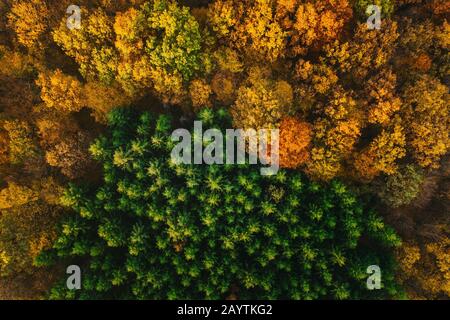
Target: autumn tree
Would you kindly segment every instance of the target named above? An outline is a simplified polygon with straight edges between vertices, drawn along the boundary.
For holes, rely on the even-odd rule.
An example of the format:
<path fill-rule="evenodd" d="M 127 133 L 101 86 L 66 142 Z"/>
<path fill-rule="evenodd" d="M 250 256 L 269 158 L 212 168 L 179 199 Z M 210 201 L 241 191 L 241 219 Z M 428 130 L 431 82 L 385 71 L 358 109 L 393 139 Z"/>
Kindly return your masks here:
<path fill-rule="evenodd" d="M 45 0 L 31 0 L 26 1 L 20 0 L 15 0 L 12 4 L 12 6 L 8 16 L 9 27 L 13 29 L 15 32 L 19 43 L 30 49 L 38 47 L 42 44 L 42 38 L 48 30 L 48 18 L 50 14 L 50 11 Z"/>
<path fill-rule="evenodd" d="M 98 6 L 105 10 L 108 13 L 115 13 L 119 11 L 124 11 L 130 8 L 131 7 L 138 7 L 148 0 L 90 0 L 89 2 L 96 6 Z"/>
<path fill-rule="evenodd" d="M 241 73 L 244 69 L 244 63 L 242 62 L 242 58 L 237 51 L 232 49 L 228 47 L 221 47 L 213 53 L 213 57 L 218 69 L 223 72 L 234 73 Z"/>
<path fill-rule="evenodd" d="M 20 186 L 13 182 L 9 182 L 7 187 L 0 191 L 0 210 L 12 208 L 16 206 L 20 206 L 36 200 L 38 199 L 38 193 L 35 191 L 25 186 Z"/>
<path fill-rule="evenodd" d="M 441 36 L 447 39 L 448 33 L 446 34 L 444 25 L 440 28 L 429 19 L 419 22 L 407 18 L 402 22 L 401 29 L 401 35 L 399 39 L 398 53 L 394 59 L 395 66 L 400 76 L 406 81 L 410 81 L 419 78 L 422 74 L 432 73 L 444 76 L 448 67 L 443 53 L 449 45 L 444 43 L 449 40 L 441 41 Z"/>
<path fill-rule="evenodd" d="M 325 63 L 316 64 L 305 60 L 301 59 L 295 64 L 294 75 L 294 79 L 299 81 L 299 85 L 298 89 L 300 97 L 303 98 L 309 96 L 313 97 L 317 94 L 326 94 L 329 90 L 333 88 L 338 81 L 338 77 L 334 70 Z"/>
<path fill-rule="evenodd" d="M 255 67 L 250 70 L 246 80 L 237 91 L 237 98 L 231 110 L 234 126 L 238 128 L 250 128 L 256 130 L 262 128 L 268 129 L 277 127 L 282 118 L 290 113 L 292 109 L 293 97 L 293 91 L 291 86 L 285 80 L 277 80 L 271 79 L 270 70 L 259 67 Z"/>
<path fill-rule="evenodd" d="M 2 123 L 4 130 L 6 130 L 8 134 L 9 142 L 9 154 L 11 163 L 15 163 L 19 164 L 34 157 L 38 155 L 40 151 L 37 145 L 35 136 L 34 131 L 30 124 L 24 121 L 16 120 L 7 120 Z"/>
<path fill-rule="evenodd" d="M 7 131 L 2 129 L 1 131 L 0 129 L 0 165 L 4 164 L 9 162 L 9 137 Z"/>
<path fill-rule="evenodd" d="M 357 80 L 365 79 L 369 74 L 373 74 L 386 66 L 391 60 L 395 51 L 396 46 L 399 35 L 397 28 L 397 22 L 385 19 L 382 30 L 372 30 L 368 29 L 366 23 L 361 23 L 357 25 L 352 41 L 346 42 L 334 42 L 327 47 L 327 52 L 328 60 L 338 70 L 343 74 L 350 74 Z"/>
<path fill-rule="evenodd" d="M 64 50 L 66 54 L 74 59 L 78 64 L 81 75 L 87 79 L 98 79 L 103 82 L 109 84 L 114 80 L 117 72 L 118 55 L 114 45 L 114 40 L 113 19 L 106 14 L 101 8 L 91 11 L 89 11 L 83 7 L 81 13 L 83 20 L 83 28 L 70 30 L 66 24 L 67 18 L 63 19 L 58 27 L 52 32 L 54 41 Z"/>
<path fill-rule="evenodd" d="M 61 215 L 61 209 L 51 205 L 42 200 L 39 193 L 40 185 L 35 185 L 31 187 L 14 183 L 9 183 L 7 187 L 3 188 L 0 193 L 0 277 L 6 277 L 24 273 L 29 274 L 33 272 L 33 260 L 39 254 L 41 250 L 50 248 L 55 236 L 55 224 L 56 218 Z M 54 194 L 57 190 L 52 190 Z"/>
<path fill-rule="evenodd" d="M 61 70 L 58 70 L 51 72 L 40 73 L 36 83 L 41 89 L 41 98 L 48 108 L 54 108 L 61 111 L 68 112 L 75 112 L 80 110 L 84 105 L 84 100 L 82 88 L 82 85 L 75 77 L 63 74 Z"/>
<path fill-rule="evenodd" d="M 408 165 L 401 167 L 394 175 L 386 176 L 384 180 L 377 184 L 377 193 L 381 200 L 390 207 L 395 208 L 403 205 L 407 205 L 418 196 L 421 190 L 421 186 L 424 180 L 424 175 L 422 170 L 414 165 Z"/>
<path fill-rule="evenodd" d="M 401 282 L 405 284 L 410 292 L 411 298 L 416 299 L 448 299 L 450 296 L 450 276 L 449 261 L 450 257 L 449 252 L 450 241 L 448 236 L 438 241 L 429 242 L 424 245 L 419 245 L 416 241 L 411 241 L 398 248 L 397 258 L 399 261 L 402 272 L 399 276 Z"/>
<path fill-rule="evenodd" d="M 92 110 L 92 114 L 96 121 L 102 123 L 106 123 L 106 116 L 108 112 L 117 107 L 122 107 L 128 105 L 130 102 L 123 90 L 120 86 L 116 84 L 106 85 L 100 82 L 96 81 L 90 81 L 83 86 L 81 95 L 84 99 L 85 105 Z"/>
<path fill-rule="evenodd" d="M 69 178 L 72 179 L 82 176 L 85 172 L 90 162 L 87 151 L 89 142 L 89 138 L 84 134 L 79 131 L 76 135 L 65 137 L 55 145 L 47 151 L 45 156 L 48 163 L 51 166 L 60 168 L 62 173 Z"/>
<path fill-rule="evenodd" d="M 282 29 L 277 20 L 276 22 L 274 9 L 276 1 L 272 0 L 252 0 L 244 4 L 240 1 L 236 0 L 217 0 L 210 5 L 208 13 L 208 20 L 217 37 L 228 46 L 236 49 L 251 59 L 255 59 L 259 61 L 267 61 L 272 62 L 283 56 L 287 34 Z"/>
<path fill-rule="evenodd" d="M 424 76 L 415 82 L 405 87 L 404 93 L 405 109 L 404 111 L 408 125 L 407 130 L 408 144 L 417 163 L 423 167 L 437 168 L 441 157 L 447 153 L 450 142 L 448 133 L 450 124 L 449 119 L 449 99 L 448 88 L 436 79 L 428 76 Z"/>
<path fill-rule="evenodd" d="M 369 123 L 377 123 L 383 125 L 388 124 L 395 113 L 400 110 L 401 104 L 402 102 L 396 93 L 397 79 L 396 75 L 389 69 L 383 69 L 380 73 L 369 79 L 365 87 L 365 96 L 367 100 L 365 100 L 369 110 L 368 113 L 368 119 Z"/>
<path fill-rule="evenodd" d="M 189 87 L 189 91 L 193 107 L 196 108 L 200 108 L 210 106 L 211 102 L 210 100 L 210 96 L 212 92 L 211 87 L 205 80 L 199 79 L 194 79 L 191 83 Z"/>
<path fill-rule="evenodd" d="M 365 22 L 369 16 L 373 14 L 373 12 L 366 12 L 370 5 L 375 5 L 379 7 L 382 18 L 388 18 L 394 13 L 396 1 L 394 0 L 352 0 L 355 13 L 361 20 L 361 21 Z"/>
<path fill-rule="evenodd" d="M 45 106 L 39 105 L 34 108 L 36 122 L 36 126 L 40 141 L 40 145 L 44 153 L 44 159 L 46 165 L 60 169 L 62 174 L 71 179 L 82 177 L 86 172 L 90 172 L 90 161 L 88 153 L 88 146 L 90 142 L 90 137 L 94 128 L 90 128 L 92 131 L 87 131 L 80 126 L 76 120 L 76 117 L 72 114 L 61 113 L 57 110 L 48 108 Z"/>
<path fill-rule="evenodd" d="M 337 39 L 340 35 L 344 27 L 352 17 L 352 8 L 347 0 L 340 1 L 330 0 L 308 1 L 283 1 L 277 2 L 277 19 L 283 27 L 283 30 L 287 32 L 289 36 L 289 41 L 287 46 L 288 54 L 294 57 L 301 55 L 305 55 L 310 49 L 315 50 L 319 49 L 325 44 Z"/>
<path fill-rule="evenodd" d="M 0 28 L 1 30 L 5 30 L 7 25 L 7 12 L 8 12 L 10 7 L 10 3 L 6 1 L 4 1 L 0 3 Z M 6 35 L 2 35 L 1 37 L 0 35 L 0 44 L 4 44 L 4 43 L 7 38 L 7 36 Z"/>
<path fill-rule="evenodd" d="M 426 20 L 420 23 L 413 22 L 411 19 L 406 19 L 403 23 L 401 37 L 399 37 L 400 50 L 404 52 L 408 52 L 410 54 L 420 54 L 429 52 L 433 45 L 435 41 L 436 35 L 436 27 L 431 20 Z"/>
<path fill-rule="evenodd" d="M 65 113 L 60 112 L 55 109 L 49 109 L 43 104 L 39 104 L 34 107 L 33 114 L 35 121 L 36 132 L 39 139 L 39 143 L 42 149 L 45 150 L 61 140 L 63 136 L 73 134 L 80 130 L 80 129 L 73 117 Z"/>
<path fill-rule="evenodd" d="M 444 15 L 449 13 L 450 11 L 450 5 L 447 1 L 443 0 L 433 0 L 428 4 L 434 14 L 439 15 Z"/>
<path fill-rule="evenodd" d="M 220 105 L 230 105 L 235 101 L 237 85 L 240 82 L 241 76 L 244 73 L 245 65 L 243 61 L 243 57 L 235 50 L 228 47 L 220 46 L 213 54 L 213 60 L 216 66 L 216 72 L 213 76 L 211 82 L 211 89 L 216 103 Z"/>
<path fill-rule="evenodd" d="M 234 102 L 236 93 L 236 86 L 234 78 L 232 75 L 224 73 L 218 73 L 214 75 L 214 76 L 211 82 L 211 89 L 215 96 L 216 101 L 220 104 L 225 105 L 230 105 Z"/>
<path fill-rule="evenodd" d="M 31 203 L 5 210 L 1 210 L 0 227 L 1 225 L 0 238 L 0 276 L 7 277 L 16 274 L 33 272 L 33 260 L 39 254 L 41 250 L 50 248 L 55 235 L 53 222 L 57 219 L 54 218 L 61 214 L 57 209 L 49 207 L 44 204 L 37 202 L 31 202 Z"/>
<path fill-rule="evenodd" d="M 342 88 L 338 88 L 334 92 L 328 104 L 324 109 L 324 113 L 322 117 L 318 118 L 313 125 L 313 144 L 311 152 L 311 159 L 307 164 L 307 171 L 309 175 L 317 179 L 324 180 L 329 180 L 343 173 L 344 163 L 350 157 L 361 134 L 361 128 L 362 122 L 361 117 L 361 113 L 355 100 L 351 93 L 346 93 Z"/>
<path fill-rule="evenodd" d="M 309 150 L 312 132 L 311 126 L 308 122 L 301 121 L 293 117 L 286 117 L 280 122 L 279 143 L 279 156 L 280 166 L 284 168 L 291 168 L 295 169 L 309 160 Z"/>
<path fill-rule="evenodd" d="M 36 68 L 36 62 L 33 58 L 28 55 L 15 51 L 11 50 L 5 46 L 0 46 L 0 74 L 13 78 L 29 79 L 34 75 Z"/>
<path fill-rule="evenodd" d="M 395 174 L 398 169 L 398 161 L 406 156 L 406 138 L 405 131 L 398 116 L 392 123 L 388 128 L 384 129 L 372 140 L 368 146 L 357 154 L 354 163 L 357 172 L 362 179 L 369 181 L 381 173 L 389 175 Z"/>
<path fill-rule="evenodd" d="M 207 36 L 203 37 L 198 23 L 190 13 L 189 8 L 179 6 L 175 1 L 157 0 L 152 3 L 147 2 L 138 9 L 131 8 L 123 13 L 118 13 L 114 25 L 114 31 L 116 35 L 115 45 L 121 57 L 118 66 L 118 79 L 126 90 L 132 92 L 153 85 L 156 91 L 162 95 L 164 99 L 183 95 L 183 84 L 188 81 L 196 74 L 210 70 L 210 57 L 203 52 Z"/>

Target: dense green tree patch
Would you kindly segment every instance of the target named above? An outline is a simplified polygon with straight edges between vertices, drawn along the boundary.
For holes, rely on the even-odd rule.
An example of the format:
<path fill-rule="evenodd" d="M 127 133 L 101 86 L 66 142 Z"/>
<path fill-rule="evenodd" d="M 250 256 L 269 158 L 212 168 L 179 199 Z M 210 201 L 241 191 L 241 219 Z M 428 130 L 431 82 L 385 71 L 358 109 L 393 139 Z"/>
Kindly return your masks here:
<path fill-rule="evenodd" d="M 174 145 L 170 134 L 176 127 L 168 115 L 156 116 L 147 112 L 139 114 L 131 109 L 116 109 L 108 115 L 108 134 L 96 140 L 90 149 L 92 156 L 103 165 L 103 183 L 97 186 L 71 186 L 63 198 L 64 204 L 76 211 L 62 223 L 60 235 L 52 250 L 46 251 L 37 259 L 38 264 L 51 264 L 57 261 L 80 265 L 82 269 L 82 290 L 70 291 L 66 288 L 65 278 L 52 289 L 50 297 L 56 299 L 78 298 L 82 299 L 127 298 L 150 299 L 214 299 L 225 298 L 232 294 L 241 299 L 255 298 L 284 299 L 333 299 L 384 298 L 399 295 L 394 281 L 392 257 L 389 249 L 399 244 L 399 238 L 372 209 L 368 209 L 342 182 L 335 180 L 325 186 L 311 181 L 298 171 L 282 169 L 274 176 L 261 176 L 258 165 L 195 165 L 175 164 L 169 156 Z M 223 110 L 203 109 L 198 115 L 205 129 L 212 128 L 231 128 L 229 114 Z M 371 265 L 380 265 L 382 272 L 382 289 L 369 291 L 366 286 L 366 268 Z"/>

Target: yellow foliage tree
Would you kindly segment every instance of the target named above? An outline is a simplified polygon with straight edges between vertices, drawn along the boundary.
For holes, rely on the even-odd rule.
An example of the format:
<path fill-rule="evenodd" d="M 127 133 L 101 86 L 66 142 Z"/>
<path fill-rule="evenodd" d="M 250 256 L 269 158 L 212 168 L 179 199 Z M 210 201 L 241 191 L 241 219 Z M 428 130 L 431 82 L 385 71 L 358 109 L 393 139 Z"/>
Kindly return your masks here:
<path fill-rule="evenodd" d="M 429 76 L 424 75 L 415 82 L 407 86 L 404 91 L 405 113 L 408 131 L 408 142 L 412 150 L 413 155 L 419 165 L 423 167 L 428 167 L 435 168 L 439 167 L 439 161 L 441 157 L 447 153 L 450 144 L 449 135 L 450 120 L 449 119 L 449 97 L 448 88 L 438 80 Z"/>
<path fill-rule="evenodd" d="M 255 67 L 250 70 L 248 78 L 242 86 L 238 89 L 237 98 L 231 110 L 234 126 L 238 128 L 257 130 L 263 128 L 267 129 L 276 128 L 283 117 L 288 115 L 292 108 L 293 96 L 293 91 L 291 86 L 284 80 L 275 80 L 271 79 L 270 72 L 265 68 Z"/>
<path fill-rule="evenodd" d="M 135 88 L 149 87 L 151 83 L 151 73 L 150 64 L 147 56 L 142 53 L 145 47 L 145 40 L 137 34 L 139 29 L 135 26 L 139 23 L 139 11 L 131 7 L 130 9 L 122 13 L 117 13 L 114 25 L 114 30 L 116 37 L 115 46 L 123 58 L 121 60 L 118 66 L 118 78 L 119 80 L 127 91 L 132 91 L 136 90 Z"/>
<path fill-rule="evenodd" d="M 82 18 L 82 28 L 71 30 L 66 26 L 66 16 L 61 22 L 58 28 L 53 31 L 53 40 L 65 51 L 67 55 L 75 59 L 79 67 L 80 72 L 84 78 L 91 79 L 98 79 L 107 84 L 111 83 L 115 78 L 118 60 L 117 53 L 114 47 L 114 39 L 113 20 L 100 8 L 90 12 L 83 7 L 81 12 Z"/>
<path fill-rule="evenodd" d="M 62 210 L 57 207 L 49 205 L 42 201 L 32 198 L 29 202 L 6 209 L 1 209 L 0 216 L 0 277 L 31 274 L 37 270 L 33 268 L 33 258 L 37 256 L 41 250 L 50 248 L 56 238 L 55 221 L 62 215 Z"/>
<path fill-rule="evenodd" d="M 369 181 L 382 172 L 388 175 L 394 174 L 398 168 L 397 161 L 406 155 L 406 139 L 404 129 L 400 123 L 400 119 L 397 116 L 389 128 L 385 129 L 362 151 L 356 156 L 354 163 L 356 169 L 361 178 Z"/>
<path fill-rule="evenodd" d="M 300 88 L 303 97 L 307 91 L 311 92 L 313 95 L 317 94 L 326 94 L 338 81 L 338 77 L 332 68 L 325 64 L 314 64 L 308 61 L 301 59 L 295 64 L 295 78 L 302 82 Z"/>
<path fill-rule="evenodd" d="M 9 162 L 9 140 L 8 133 L 4 130 L 0 130 L 0 165 L 4 164 Z"/>
<path fill-rule="evenodd" d="M 150 75 L 153 82 L 153 86 L 162 98 L 163 102 L 168 103 L 176 103 L 183 99 L 183 97 L 186 93 L 183 84 L 183 79 L 180 73 L 176 71 L 171 72 L 167 72 L 164 68 L 155 68 L 150 71 Z"/>
<path fill-rule="evenodd" d="M 396 75 L 389 69 L 382 71 L 368 81 L 365 90 L 367 100 L 365 100 L 368 106 L 368 121 L 371 123 L 376 123 L 384 125 L 388 124 L 395 113 L 400 110 L 401 104 L 401 100 L 395 95 L 396 83 Z"/>
<path fill-rule="evenodd" d="M 126 95 L 121 88 L 117 85 L 104 85 L 103 83 L 95 81 L 90 81 L 84 85 L 83 90 L 83 98 L 85 101 L 86 106 L 93 110 L 93 115 L 98 122 L 105 123 L 107 113 L 113 109 L 117 107 L 121 107 L 125 106 L 129 104 L 129 100 Z"/>
<path fill-rule="evenodd" d="M 220 38 L 230 37 L 230 35 L 237 24 L 238 24 L 239 16 L 243 10 L 243 3 L 241 2 L 229 0 L 223 1 L 214 1 L 210 6 L 208 12 L 208 21 L 211 25 L 213 30 L 217 35 Z"/>
<path fill-rule="evenodd" d="M 275 14 L 274 10 L 275 0 L 252 0 L 246 3 L 245 8 L 240 0 L 217 0 L 210 6 L 208 16 L 212 29 L 216 32 L 218 37 L 224 39 L 228 46 L 235 48 L 249 57 L 253 59 L 265 61 L 274 61 L 283 56 L 285 46 L 286 34 L 275 19 Z"/>
<path fill-rule="evenodd" d="M 277 19 L 284 28 L 283 29 L 289 33 L 288 53 L 291 56 L 305 55 L 310 49 L 319 49 L 325 44 L 329 43 L 338 38 L 347 22 L 352 18 L 352 8 L 347 0 L 322 0 L 301 2 L 296 0 L 290 1 L 284 0 L 277 3 Z"/>
<path fill-rule="evenodd" d="M 80 130 L 76 121 L 65 113 L 62 113 L 55 109 L 49 109 L 43 104 L 39 104 L 34 107 L 35 119 L 35 123 L 40 142 L 40 146 L 44 149 L 52 146 L 57 143 L 66 135 L 73 134 Z"/>
<path fill-rule="evenodd" d="M 52 176 L 48 176 L 38 180 L 33 181 L 31 188 L 39 194 L 39 198 L 49 205 L 56 205 L 60 204 L 60 200 L 64 193 L 65 188 Z"/>
<path fill-rule="evenodd" d="M 443 15 L 448 14 L 450 11 L 450 4 L 448 1 L 444 0 L 432 0 L 429 4 L 429 5 L 432 10 L 434 14 L 438 15 L 442 14 Z"/>
<path fill-rule="evenodd" d="M 195 108 L 199 108 L 204 107 L 211 106 L 210 96 L 212 92 L 211 87 L 205 80 L 201 79 L 194 79 L 191 83 L 189 88 L 191 100 L 194 107 Z"/>
<path fill-rule="evenodd" d="M 15 51 L 11 51 L 4 46 L 0 46 L 0 74 L 2 74 L 11 77 L 22 77 L 33 74 L 34 69 L 34 65 L 37 64 L 35 60 L 28 55 Z"/>
<path fill-rule="evenodd" d="M 28 187 L 19 185 L 13 182 L 9 182 L 7 187 L 0 191 L 0 210 L 7 209 L 18 206 L 20 206 L 32 201 L 36 201 L 38 198 L 38 193 Z"/>
<path fill-rule="evenodd" d="M 41 89 L 41 98 L 48 108 L 54 108 L 61 111 L 72 112 L 79 111 L 84 105 L 83 88 L 81 83 L 74 77 L 65 74 L 59 69 L 53 72 L 46 72 L 40 73 L 36 83 Z"/>
<path fill-rule="evenodd" d="M 421 246 L 412 241 L 405 243 L 398 250 L 397 255 L 397 259 L 402 272 L 398 274 L 400 282 L 406 286 L 410 298 L 417 299 L 429 299 L 450 298 L 450 239 L 446 237 L 438 241 L 434 241 Z"/>
<path fill-rule="evenodd" d="M 8 21 L 9 25 L 15 32 L 19 43 L 30 49 L 38 47 L 41 43 L 43 34 L 48 30 L 48 18 L 50 14 L 49 8 L 48 8 L 45 0 L 15 0 L 8 15 Z"/>
<path fill-rule="evenodd" d="M 244 65 L 241 60 L 237 51 L 227 47 L 222 47 L 213 53 L 215 62 L 217 63 L 219 70 L 234 73 L 241 73 L 244 69 Z"/>
<path fill-rule="evenodd" d="M 18 120 L 8 120 L 3 122 L 3 128 L 7 131 L 9 139 L 9 152 L 10 162 L 14 164 L 18 164 L 30 159 L 34 157 L 38 154 L 39 150 L 36 144 L 35 139 L 34 132 L 31 126 L 27 122 Z"/>
<path fill-rule="evenodd" d="M 311 151 L 311 159 L 307 164 L 307 172 L 312 178 L 323 180 L 329 180 L 338 175 L 342 174 L 344 162 L 349 158 L 353 151 L 354 147 L 360 136 L 361 132 L 361 116 L 354 98 L 348 93 L 344 92 L 342 88 L 337 88 L 333 94 L 332 98 L 329 103 L 324 109 L 324 116 L 314 123 L 314 130 L 313 147 Z"/>
<path fill-rule="evenodd" d="M 333 61 L 342 72 L 349 72 L 356 80 L 360 81 L 366 78 L 368 74 L 378 71 L 384 68 L 392 58 L 394 53 L 399 35 L 397 28 L 397 23 L 388 19 L 383 19 L 383 27 L 379 30 L 369 30 L 366 23 L 358 24 L 354 37 L 351 42 L 335 43 L 327 48 L 329 60 Z M 330 57 L 335 52 L 339 55 L 335 57 Z"/>

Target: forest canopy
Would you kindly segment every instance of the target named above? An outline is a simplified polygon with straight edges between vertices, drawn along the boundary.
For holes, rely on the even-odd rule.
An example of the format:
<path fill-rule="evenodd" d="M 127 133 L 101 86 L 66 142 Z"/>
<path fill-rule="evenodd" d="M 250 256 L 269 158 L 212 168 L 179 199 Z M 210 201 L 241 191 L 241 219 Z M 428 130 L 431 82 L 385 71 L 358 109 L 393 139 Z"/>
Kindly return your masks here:
<path fill-rule="evenodd" d="M 0 299 L 144 298 L 221 298 L 352 299 L 375 298 L 446 299 L 450 298 L 449 225 L 450 200 L 449 177 L 449 72 L 450 6 L 447 0 L 82 0 L 4 0 L 0 2 Z M 170 162 L 171 132 L 180 128 L 192 130 L 194 121 L 200 119 L 211 129 L 279 129 L 279 172 L 271 177 L 262 177 L 258 165 L 175 165 Z M 79 265 L 83 273 L 82 291 L 66 289 L 66 268 L 71 264 Z M 365 287 L 369 265 L 379 265 L 382 270 L 382 289 L 370 291 Z M 369 27 L 375 13 L 373 4 L 380 10 L 380 28 Z M 79 26 L 71 24 L 79 16 Z"/>

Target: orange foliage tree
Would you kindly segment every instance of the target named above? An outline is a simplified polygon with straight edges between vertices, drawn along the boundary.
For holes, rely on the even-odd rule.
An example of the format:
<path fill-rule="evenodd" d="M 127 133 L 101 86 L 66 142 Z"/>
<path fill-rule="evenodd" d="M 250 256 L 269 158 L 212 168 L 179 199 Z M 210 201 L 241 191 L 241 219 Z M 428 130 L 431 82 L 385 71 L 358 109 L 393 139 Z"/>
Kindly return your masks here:
<path fill-rule="evenodd" d="M 310 124 L 293 117 L 284 117 L 280 124 L 279 141 L 279 159 L 281 167 L 294 169 L 305 163 L 309 158 L 309 148 L 312 137 L 312 129 Z"/>

